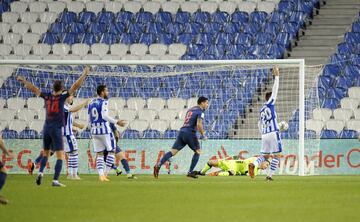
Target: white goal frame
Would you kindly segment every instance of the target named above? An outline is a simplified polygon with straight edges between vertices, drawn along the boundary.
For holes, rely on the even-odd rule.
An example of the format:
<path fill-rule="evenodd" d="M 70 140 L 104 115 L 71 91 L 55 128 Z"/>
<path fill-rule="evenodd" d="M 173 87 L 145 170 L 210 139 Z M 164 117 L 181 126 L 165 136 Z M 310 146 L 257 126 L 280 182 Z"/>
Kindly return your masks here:
<path fill-rule="evenodd" d="M 299 67 L 299 148 L 298 146 L 299 168 L 298 175 L 304 177 L 305 173 L 304 141 L 305 125 L 305 63 L 304 59 L 281 59 L 277 60 L 143 60 L 139 61 L 133 60 L 0 60 L 0 65 L 257 65 L 275 65 L 279 64 L 291 66 L 295 67 Z"/>

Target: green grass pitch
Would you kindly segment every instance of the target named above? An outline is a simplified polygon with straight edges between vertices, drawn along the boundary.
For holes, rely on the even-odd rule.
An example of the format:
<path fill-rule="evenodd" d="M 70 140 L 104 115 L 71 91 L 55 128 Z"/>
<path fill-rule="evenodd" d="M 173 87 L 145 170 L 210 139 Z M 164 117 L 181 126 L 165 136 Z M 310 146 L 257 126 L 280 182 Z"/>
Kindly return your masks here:
<path fill-rule="evenodd" d="M 41 186 L 35 186 L 35 176 L 23 175 L 9 175 L 7 182 L 1 194 L 12 202 L 6 206 L 0 206 L 0 222 L 43 222 L 56 222 L 60 221 L 73 222 L 111 222 L 154 221 L 158 222 L 197 221 L 215 222 L 244 221 L 248 222 L 275 221 L 307 222 L 312 221 L 360 221 L 360 176 L 314 176 L 308 177 L 286 176 L 275 176 L 276 181 L 270 183 L 264 181 L 264 177 L 259 176 L 254 181 L 247 177 L 202 177 L 196 180 L 183 176 L 161 175 L 157 181 L 149 175 L 139 175 L 139 179 L 135 181 L 128 180 L 123 176 L 110 176 L 111 181 L 107 183 L 100 183 L 96 175 L 82 176 L 83 181 L 68 181 L 61 177 L 62 181 L 66 184 L 67 188 L 58 188 L 50 187 L 52 175 L 46 175 Z"/>

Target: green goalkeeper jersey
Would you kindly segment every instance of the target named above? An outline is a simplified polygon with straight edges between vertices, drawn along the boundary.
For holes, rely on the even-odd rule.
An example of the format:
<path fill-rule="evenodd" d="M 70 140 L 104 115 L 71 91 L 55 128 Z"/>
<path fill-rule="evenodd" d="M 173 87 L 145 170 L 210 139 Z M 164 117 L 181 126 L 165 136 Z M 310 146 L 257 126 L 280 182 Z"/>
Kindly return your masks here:
<path fill-rule="evenodd" d="M 231 174 L 236 175 L 248 175 L 248 165 L 256 161 L 257 157 L 253 157 L 243 160 L 219 160 L 218 167 L 224 171 L 227 172 L 231 172 Z M 255 175 L 259 174 L 258 173 L 258 167 L 256 167 L 254 171 Z"/>

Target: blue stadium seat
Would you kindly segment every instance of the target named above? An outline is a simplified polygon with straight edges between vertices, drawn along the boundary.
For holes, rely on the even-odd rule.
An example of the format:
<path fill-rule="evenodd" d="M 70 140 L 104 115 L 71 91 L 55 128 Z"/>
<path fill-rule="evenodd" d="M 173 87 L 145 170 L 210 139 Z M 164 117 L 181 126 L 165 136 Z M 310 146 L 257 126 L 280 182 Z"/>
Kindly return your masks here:
<path fill-rule="evenodd" d="M 285 32 L 282 32 L 278 33 L 276 37 L 275 42 L 282 45 L 286 47 L 286 49 L 291 49 L 291 41 L 292 37 L 290 33 Z"/>
<path fill-rule="evenodd" d="M 160 132 L 156 130 L 152 130 L 148 129 L 148 130 L 143 131 L 143 138 L 146 139 L 154 139 L 161 138 L 161 136 Z"/>
<path fill-rule="evenodd" d="M 266 23 L 263 28 L 263 32 L 268 33 L 275 35 L 277 35 L 279 31 L 279 25 L 275 23 Z"/>
<path fill-rule="evenodd" d="M 203 32 L 205 33 L 212 34 L 216 34 L 220 32 L 221 29 L 222 31 L 222 24 L 217 23 L 215 22 L 211 22 L 209 23 L 205 23 L 203 27 Z"/>
<path fill-rule="evenodd" d="M 22 131 L 21 131 L 18 136 L 20 140 L 21 139 L 35 139 L 39 137 L 37 132 L 34 130 L 26 129 Z"/>
<path fill-rule="evenodd" d="M 306 17 L 307 17 L 305 13 L 300 11 L 294 11 L 293 13 L 292 11 L 289 17 L 289 20 L 287 21 L 294 23 L 300 24 L 302 26 L 304 25 L 304 21 Z"/>
<path fill-rule="evenodd" d="M 198 11 L 193 14 L 192 15 L 192 21 L 198 23 L 202 24 L 205 23 L 210 22 L 211 18 L 211 16 L 209 12 L 202 11 Z"/>
<path fill-rule="evenodd" d="M 249 20 L 249 14 L 247 12 L 239 11 L 235 11 L 231 16 L 231 21 L 233 22 L 244 23 L 244 24 L 248 22 Z"/>
<path fill-rule="evenodd" d="M 193 45 L 189 45 L 187 49 L 187 55 L 198 56 L 200 56 L 204 54 L 206 49 L 204 45 L 202 44 L 191 44 Z"/>
<path fill-rule="evenodd" d="M 190 42 L 191 44 L 194 40 L 194 36 L 192 34 L 184 33 L 182 34 L 181 34 L 177 36 L 176 37 L 176 41 L 177 43 L 181 43 L 185 45 L 190 45 Z"/>
<path fill-rule="evenodd" d="M 79 43 L 80 42 L 77 34 L 73 33 L 65 33 L 61 41 L 63 43 L 67 43 L 65 44 L 71 45 L 77 43 Z"/>
<path fill-rule="evenodd" d="M 231 44 L 232 40 L 232 34 L 224 33 L 220 33 L 218 34 L 217 34 L 214 40 L 215 45 L 216 44 L 223 45 L 227 45 Z"/>
<path fill-rule="evenodd" d="M 157 38 L 156 34 L 142 33 L 139 38 L 139 41 L 137 42 L 142 43 L 148 45 L 148 46 L 154 43 L 156 43 L 157 39 Z"/>
<path fill-rule="evenodd" d="M 227 12 L 221 11 L 217 11 L 211 14 L 211 21 L 216 23 L 221 24 L 229 22 L 231 17 L 230 16 Z"/>
<path fill-rule="evenodd" d="M 96 34 L 90 33 L 86 33 L 82 35 L 78 35 L 80 36 L 78 37 L 80 42 L 83 43 L 88 44 L 86 45 L 91 45 L 98 42 L 99 38 L 100 37 Z"/>
<path fill-rule="evenodd" d="M 348 60 L 347 55 L 340 55 L 336 53 L 330 56 L 330 63 L 338 65 L 341 69 L 345 68 L 345 67 L 347 63 L 346 59 L 347 60 Z"/>
<path fill-rule="evenodd" d="M 18 134 L 17 132 L 13 130 L 6 129 L 2 131 L 2 138 L 5 139 L 16 139 L 18 138 Z"/>
<path fill-rule="evenodd" d="M 65 11 L 61 13 L 60 13 L 59 17 L 57 18 L 59 18 L 59 22 L 62 23 L 66 23 L 77 22 L 77 14 L 75 12 Z"/>
<path fill-rule="evenodd" d="M 58 35 L 53 33 L 47 32 L 48 33 L 44 33 L 41 38 L 41 42 L 44 43 L 51 45 L 52 45 L 59 42 L 59 38 Z"/>
<path fill-rule="evenodd" d="M 131 23 L 130 25 L 129 23 L 128 30 L 127 32 L 129 33 L 133 33 L 137 34 L 142 33 L 144 32 L 143 28 L 140 24 L 136 23 Z"/>
<path fill-rule="evenodd" d="M 346 77 L 352 79 L 356 78 L 359 74 L 359 68 L 357 66 L 351 65 L 347 65 L 345 68 L 344 73 Z"/>
<path fill-rule="evenodd" d="M 133 22 L 134 22 L 135 18 L 135 16 L 132 12 L 126 11 L 122 11 L 118 12 L 115 16 L 115 22 L 121 22 L 127 25 L 127 26 Z"/>
<path fill-rule="evenodd" d="M 333 78 L 335 76 L 339 76 L 341 71 L 339 66 L 335 64 L 329 64 L 325 65 L 325 66 L 323 70 L 323 76 L 327 76 Z"/>
<path fill-rule="evenodd" d="M 167 24 L 172 23 L 173 19 L 172 20 L 172 16 L 170 12 L 159 11 L 161 12 L 156 13 L 155 18 L 155 22 L 164 23 L 162 24 Z"/>
<path fill-rule="evenodd" d="M 165 31 L 168 33 L 170 33 L 177 36 L 178 35 L 184 32 L 184 24 L 178 23 L 170 23 L 165 27 Z"/>
<path fill-rule="evenodd" d="M 115 16 L 113 12 L 107 11 L 102 11 L 98 13 L 97 22 L 103 24 L 108 24 L 112 23 L 115 19 Z"/>
<path fill-rule="evenodd" d="M 282 45 L 275 43 L 276 44 L 271 44 L 270 47 L 267 48 L 267 52 L 266 52 L 268 56 L 272 59 L 280 59 L 284 58 L 284 55 L 285 49 Z"/>
<path fill-rule="evenodd" d="M 80 12 L 78 16 L 79 17 L 78 22 L 85 24 L 89 24 L 90 23 L 95 22 L 96 18 L 96 14 L 94 12 L 88 11 L 82 11 L 84 12 Z"/>
<path fill-rule="evenodd" d="M 109 33 L 117 35 L 120 35 L 125 32 L 126 28 L 126 27 L 123 23 L 117 22 L 119 23 L 111 23 L 109 26 Z"/>
<path fill-rule="evenodd" d="M 244 32 L 247 33 L 254 34 L 258 33 L 261 29 L 261 25 L 260 27 L 259 24 L 258 24 L 254 22 L 255 23 L 248 23 L 244 24 Z"/>
<path fill-rule="evenodd" d="M 343 76 L 341 76 L 336 80 L 335 84 L 336 88 L 341 88 L 344 92 L 348 91 L 346 90 L 352 86 L 352 82 L 351 79 L 348 78 Z"/>
<path fill-rule="evenodd" d="M 103 33 L 100 38 L 100 41 L 98 42 L 103 43 L 110 45 L 118 42 L 118 40 L 117 35 L 112 34 L 108 33 Z"/>
<path fill-rule="evenodd" d="M 293 22 L 287 22 L 282 24 L 280 30 L 281 28 L 281 32 L 285 32 L 290 34 L 291 36 L 291 38 L 293 38 L 297 36 L 298 28 L 299 30 L 298 24 L 297 24 Z"/>
<path fill-rule="evenodd" d="M 189 23 L 190 20 L 191 22 L 191 14 L 188 12 L 184 12 L 180 11 L 176 13 L 175 18 L 175 22 L 184 24 Z"/>
<path fill-rule="evenodd" d="M 73 22 L 69 24 L 69 27 L 68 32 L 72 33 L 81 34 L 79 33 L 84 33 L 85 31 L 85 27 L 83 23 L 75 22 Z"/>
<path fill-rule="evenodd" d="M 334 139 L 338 138 L 337 132 L 334 130 L 322 130 L 320 136 L 321 139 Z"/>
<path fill-rule="evenodd" d="M 274 38 L 274 36 L 272 34 L 260 32 L 256 34 L 255 39 L 256 44 L 263 45 L 272 43 L 272 42 Z"/>
<path fill-rule="evenodd" d="M 200 24 L 198 23 L 187 23 L 185 24 L 184 25 L 184 33 L 194 34 L 198 34 L 201 33 L 202 28 Z"/>
<path fill-rule="evenodd" d="M 66 23 L 60 22 L 56 22 L 52 24 L 51 25 L 49 31 L 52 33 L 56 34 L 59 33 L 64 33 L 68 31 L 68 24 Z"/>
<path fill-rule="evenodd" d="M 278 3 L 278 8 L 279 12 L 284 12 L 284 13 L 288 12 L 295 11 L 295 7 L 296 5 L 291 1 L 283 0 Z"/>
<path fill-rule="evenodd" d="M 174 35 L 170 34 L 158 34 L 157 43 L 161 43 L 167 45 L 169 45 L 175 42 L 174 40 L 174 38 L 175 40 Z"/>
<path fill-rule="evenodd" d="M 320 87 L 324 89 L 326 89 L 332 86 L 333 82 L 332 77 L 321 75 L 319 78 L 318 84 L 319 86 Z"/>
<path fill-rule="evenodd" d="M 164 134 L 163 138 L 166 139 L 175 139 L 177 137 L 178 131 L 176 130 L 166 130 L 164 133 Z"/>
<path fill-rule="evenodd" d="M 358 22 L 356 22 L 352 24 L 352 32 L 356 33 L 360 33 L 360 21 Z"/>
<path fill-rule="evenodd" d="M 263 11 L 253 11 L 250 15 L 250 20 L 252 23 L 256 23 L 261 24 L 265 22 L 267 18 L 267 13 Z"/>
<path fill-rule="evenodd" d="M 108 26 L 106 25 L 95 22 L 93 22 L 88 24 L 87 32 L 95 34 L 106 33 L 108 30 Z"/>
<path fill-rule="evenodd" d="M 357 131 L 351 130 L 342 130 L 340 133 L 339 138 L 342 139 L 356 139 L 358 138 L 358 134 Z"/>
<path fill-rule="evenodd" d="M 248 33 L 236 33 L 234 39 L 233 44 L 238 45 L 250 46 L 252 41 L 252 35 Z"/>
<path fill-rule="evenodd" d="M 286 16 L 287 17 L 286 13 L 279 11 L 273 11 L 268 17 L 268 22 L 273 23 L 283 23 L 284 21 L 288 21 L 287 20 Z"/>
<path fill-rule="evenodd" d="M 152 22 L 154 21 L 154 17 L 152 13 L 150 12 L 142 11 L 135 13 L 135 21 L 138 23 L 143 23 Z"/>
<path fill-rule="evenodd" d="M 354 44 L 356 44 L 360 42 L 360 33 L 347 32 L 344 37 L 344 41 L 347 43 Z"/>
<path fill-rule="evenodd" d="M 151 23 L 146 23 L 145 32 L 147 33 L 156 34 L 160 34 L 164 32 L 164 30 L 163 23 L 153 22 L 149 22 Z"/>
<path fill-rule="evenodd" d="M 304 133 L 306 138 L 316 138 L 317 136 L 316 137 L 316 132 L 312 130 L 305 130 L 305 132 Z"/>
<path fill-rule="evenodd" d="M 129 44 L 127 45 L 133 44 L 137 42 L 138 42 L 139 37 L 135 34 L 128 33 L 124 33 L 119 36 L 119 38 L 120 42 L 124 44 Z"/>
<path fill-rule="evenodd" d="M 240 24 L 238 23 L 233 22 L 229 22 L 227 23 L 223 23 L 223 32 L 230 34 L 239 33 L 241 28 Z"/>
<path fill-rule="evenodd" d="M 321 106 L 323 108 L 335 109 L 338 108 L 339 104 L 339 100 L 335 98 L 328 98 L 324 99 L 324 100 Z"/>
<path fill-rule="evenodd" d="M 122 134 L 122 138 L 125 139 L 139 139 L 140 137 L 140 133 L 136 130 L 132 130 L 129 129 L 125 130 Z"/>

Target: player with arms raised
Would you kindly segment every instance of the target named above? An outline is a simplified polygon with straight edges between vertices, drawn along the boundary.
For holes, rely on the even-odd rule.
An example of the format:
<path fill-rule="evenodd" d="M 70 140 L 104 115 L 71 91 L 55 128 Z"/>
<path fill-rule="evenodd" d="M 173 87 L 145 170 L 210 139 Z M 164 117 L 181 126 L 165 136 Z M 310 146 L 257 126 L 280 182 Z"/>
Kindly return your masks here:
<path fill-rule="evenodd" d="M 262 143 L 261 154 L 254 163 L 249 163 L 249 174 L 251 178 L 254 178 L 254 171 L 255 167 L 257 167 L 263 162 L 269 159 L 270 155 L 273 154 L 274 156 L 270 164 L 270 169 L 266 178 L 267 181 L 273 181 L 272 176 L 276 169 L 279 164 L 280 154 L 282 151 L 282 144 L 279 131 L 279 127 L 277 121 L 277 117 L 275 109 L 275 104 L 277 96 L 279 85 L 279 77 L 280 73 L 278 67 L 273 67 L 273 76 L 275 76 L 274 84 L 271 92 L 267 92 L 265 95 L 266 102 L 263 106 L 260 111 L 260 116 L 259 127 L 262 134 Z"/>
<path fill-rule="evenodd" d="M 208 99 L 205 97 L 199 97 L 197 101 L 198 105 L 193 107 L 188 110 L 186 115 L 184 124 L 180 131 L 174 144 L 171 150 L 164 155 L 160 161 L 160 163 L 154 166 L 153 174 L 155 178 L 158 178 L 160 167 L 167 161 L 179 151 L 187 145 L 194 151 L 193 157 L 191 163 L 190 168 L 187 175 L 188 177 L 197 178 L 197 174 L 194 169 L 199 159 L 200 153 L 200 145 L 198 139 L 196 135 L 196 130 L 198 130 L 204 139 L 206 139 L 205 132 L 204 128 L 202 123 L 204 118 L 204 112 L 208 107 Z"/>
<path fill-rule="evenodd" d="M 43 130 L 43 147 L 45 156 L 42 159 L 40 165 L 39 173 L 36 179 L 36 184 L 40 185 L 42 180 L 43 174 L 44 169 L 47 163 L 48 159 L 50 155 L 50 149 L 54 150 L 57 160 L 55 166 L 55 171 L 52 186 L 65 186 L 58 181 L 62 168 L 63 161 L 64 155 L 63 132 L 63 127 L 65 126 L 64 109 L 64 105 L 65 101 L 69 96 L 73 95 L 76 90 L 81 86 L 86 77 L 89 72 L 89 67 L 85 67 L 85 68 L 82 74 L 79 78 L 71 87 L 68 91 L 64 91 L 64 86 L 62 81 L 56 80 L 53 85 L 53 90 L 51 93 L 43 92 L 38 88 L 20 76 L 16 78 L 22 83 L 37 96 L 44 98 L 46 107 L 46 118 Z"/>
<path fill-rule="evenodd" d="M 98 97 L 92 100 L 89 105 L 88 108 L 89 121 L 91 126 L 91 131 L 94 150 L 97 154 L 96 160 L 96 164 L 99 175 L 100 182 L 109 181 L 106 176 L 112 167 L 115 161 L 114 153 L 116 146 L 115 138 L 111 128 L 110 123 L 116 124 L 120 126 L 125 126 L 126 122 L 122 120 L 117 121 L 108 115 L 108 95 L 109 93 L 107 87 L 104 85 L 99 85 L 97 88 L 97 93 Z M 107 151 L 106 164 L 106 168 L 104 172 L 104 153 L 105 149 Z"/>

